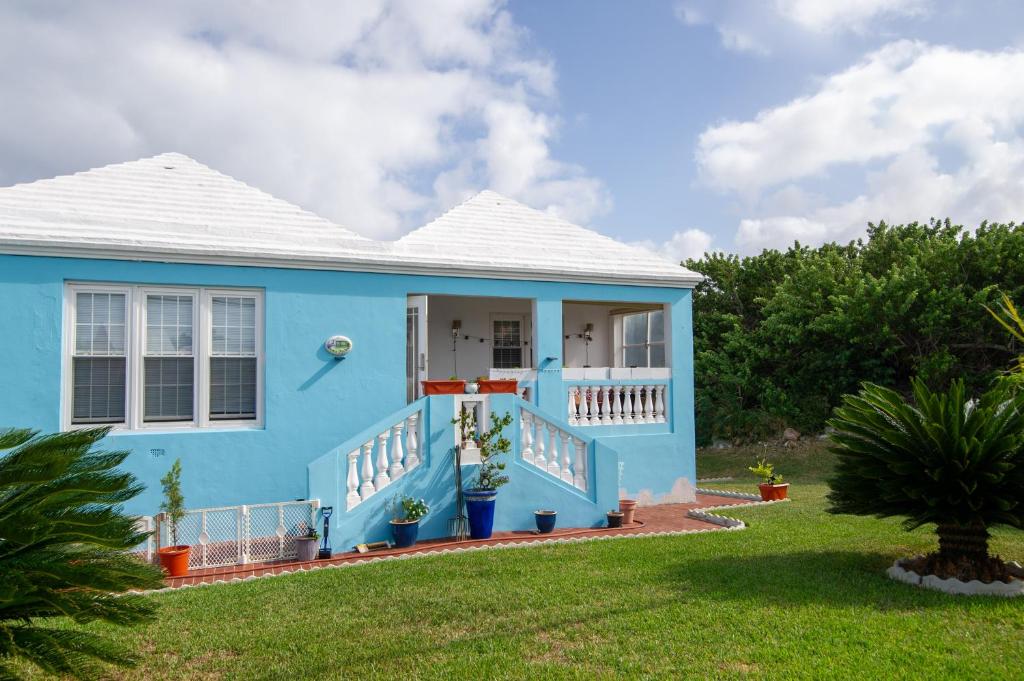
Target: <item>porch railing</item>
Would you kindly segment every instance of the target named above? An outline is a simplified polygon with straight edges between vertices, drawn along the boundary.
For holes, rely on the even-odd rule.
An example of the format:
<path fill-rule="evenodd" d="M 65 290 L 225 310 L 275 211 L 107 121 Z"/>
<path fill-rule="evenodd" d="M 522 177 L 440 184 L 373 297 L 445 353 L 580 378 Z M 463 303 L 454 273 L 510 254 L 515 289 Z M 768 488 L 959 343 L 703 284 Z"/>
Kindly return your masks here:
<path fill-rule="evenodd" d="M 587 464 L 589 458 L 588 449 L 590 441 L 572 434 L 557 423 L 520 406 L 520 451 L 523 460 L 548 474 L 565 482 L 583 491 L 587 491 L 590 484 L 589 468 Z"/>
<path fill-rule="evenodd" d="M 422 421 L 422 408 L 405 416 L 347 454 L 346 499 L 346 510 L 351 510 L 416 467 L 421 464 L 420 447 L 420 425 Z"/>
<path fill-rule="evenodd" d="M 570 384 L 567 388 L 567 408 L 568 424 L 575 426 L 598 426 L 666 423 L 667 403 L 666 391 L 668 386 L 664 383 L 638 384 Z"/>

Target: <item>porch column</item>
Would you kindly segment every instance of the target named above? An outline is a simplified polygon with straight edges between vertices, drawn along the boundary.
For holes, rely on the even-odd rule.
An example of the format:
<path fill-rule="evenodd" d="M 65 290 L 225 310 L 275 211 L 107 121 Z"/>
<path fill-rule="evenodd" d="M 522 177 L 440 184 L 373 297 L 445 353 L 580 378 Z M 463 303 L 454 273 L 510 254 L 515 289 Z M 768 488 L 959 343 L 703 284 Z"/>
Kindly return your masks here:
<path fill-rule="evenodd" d="M 533 301 L 533 318 L 534 342 L 537 372 L 536 405 L 543 411 L 560 420 L 566 418 L 565 411 L 566 395 L 563 389 L 562 374 L 562 299 L 538 298 Z"/>

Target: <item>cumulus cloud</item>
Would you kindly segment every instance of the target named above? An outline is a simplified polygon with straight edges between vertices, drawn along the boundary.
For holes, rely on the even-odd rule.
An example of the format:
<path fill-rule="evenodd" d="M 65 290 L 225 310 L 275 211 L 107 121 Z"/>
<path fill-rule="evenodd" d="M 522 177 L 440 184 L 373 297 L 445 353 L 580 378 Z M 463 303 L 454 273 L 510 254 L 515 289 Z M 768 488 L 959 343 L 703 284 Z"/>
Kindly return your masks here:
<path fill-rule="evenodd" d="M 735 241 L 747 250 L 786 245 L 796 239 L 809 243 L 860 236 L 868 221 L 900 222 L 948 216 L 969 226 L 984 220 L 1009 221 L 1024 218 L 1024 83 L 1018 75 L 1024 71 L 1024 51 L 966 51 L 911 42 L 896 42 L 874 52 L 856 64 L 825 79 L 816 92 L 759 113 L 751 120 L 726 122 L 706 130 L 700 137 L 696 156 L 704 179 L 710 186 L 740 198 L 748 215 L 740 222 Z M 801 183 L 826 188 L 828 197 L 801 189 Z M 828 182 L 832 172 L 842 175 L 843 182 Z"/>
<path fill-rule="evenodd" d="M 682 262 L 689 258 L 699 259 L 710 249 L 713 238 L 709 233 L 697 228 L 689 229 L 675 232 L 667 241 L 661 242 L 650 240 L 635 242 L 631 244 L 676 262 Z"/>
<path fill-rule="evenodd" d="M 584 222 L 609 208 L 606 187 L 581 168 L 551 157 L 550 144 L 558 133 L 556 74 L 550 59 L 528 47 L 526 37 L 499 0 L 450 0 L 428 3 L 406 0 L 288 3 L 211 3 L 194 0 L 175 3 L 0 4 L 0 92 L 0 184 L 25 181 L 171 150 L 180 151 L 240 179 L 376 238 L 394 237 L 439 210 L 488 186 L 542 209 Z"/>

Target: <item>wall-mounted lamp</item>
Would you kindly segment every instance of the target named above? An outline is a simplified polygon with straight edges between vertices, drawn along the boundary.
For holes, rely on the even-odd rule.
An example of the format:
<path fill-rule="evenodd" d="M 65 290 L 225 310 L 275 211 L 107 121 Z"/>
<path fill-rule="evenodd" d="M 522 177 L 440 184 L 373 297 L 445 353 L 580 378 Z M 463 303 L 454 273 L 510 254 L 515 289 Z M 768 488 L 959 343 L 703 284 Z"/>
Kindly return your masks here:
<path fill-rule="evenodd" d="M 594 323 L 586 323 L 584 327 L 584 332 L 583 337 L 587 343 L 591 343 L 593 339 Z"/>
<path fill-rule="evenodd" d="M 456 319 L 452 321 L 451 328 L 452 335 L 453 339 L 458 337 L 461 332 L 461 320 Z"/>

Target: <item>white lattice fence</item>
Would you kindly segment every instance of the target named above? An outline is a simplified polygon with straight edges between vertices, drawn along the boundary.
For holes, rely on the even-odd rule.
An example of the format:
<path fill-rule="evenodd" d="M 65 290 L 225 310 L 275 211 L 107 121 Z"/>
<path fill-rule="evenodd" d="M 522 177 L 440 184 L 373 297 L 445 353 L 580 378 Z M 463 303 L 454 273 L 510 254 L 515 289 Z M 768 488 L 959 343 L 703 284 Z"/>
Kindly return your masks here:
<path fill-rule="evenodd" d="M 152 533 L 155 526 L 155 522 L 153 516 L 140 516 L 136 521 L 136 530 L 140 532 L 147 532 L 151 533 L 131 552 L 147 562 L 153 562 L 155 555 L 156 538 Z"/>
<path fill-rule="evenodd" d="M 195 569 L 276 560 L 285 560 L 297 557 L 295 537 L 305 533 L 308 528 L 314 527 L 319 500 L 300 501 L 189 510 L 178 526 L 176 539 L 171 536 L 169 523 L 161 521 L 160 546 L 179 544 L 191 546 L 189 569 Z"/>

